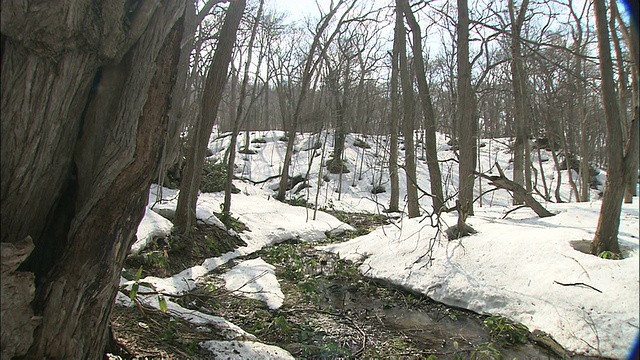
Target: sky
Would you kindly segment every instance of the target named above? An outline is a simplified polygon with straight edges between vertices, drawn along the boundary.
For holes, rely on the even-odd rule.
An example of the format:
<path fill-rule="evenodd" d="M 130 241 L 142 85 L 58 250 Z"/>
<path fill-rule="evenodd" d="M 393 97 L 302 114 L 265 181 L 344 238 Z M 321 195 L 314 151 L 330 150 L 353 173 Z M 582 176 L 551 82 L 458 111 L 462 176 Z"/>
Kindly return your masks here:
<path fill-rule="evenodd" d="M 506 191 L 498 190 L 482 198 L 474 216 L 468 221 L 479 233 L 459 240 L 450 241 L 437 235 L 427 216 L 414 219 L 400 218 L 390 225 L 346 242 L 318 247 L 355 262 L 365 276 L 386 281 L 452 306 L 460 307 L 484 314 L 500 315 L 524 324 L 532 331 L 537 329 L 548 333 L 569 351 L 581 354 L 623 358 L 638 334 L 639 321 L 639 220 L 638 197 L 623 206 L 620 229 L 620 244 L 625 258 L 621 260 L 606 260 L 581 252 L 580 245 L 587 246 L 594 235 L 601 204 L 596 189 L 592 191 L 592 201 L 584 203 L 543 204 L 556 216 L 540 219 L 527 208 L 506 215 L 511 208 L 511 198 Z M 241 258 L 267 246 L 296 237 L 308 242 L 324 239 L 326 231 L 342 231 L 351 227 L 321 211 L 313 221 L 313 212 L 303 207 L 295 207 L 273 200 L 277 178 L 257 186 L 238 180 L 233 183 L 242 191 L 232 197 L 232 212 L 253 231 L 239 234 L 247 245 L 166 278 L 149 277 L 141 280 L 166 293 L 181 294 L 193 288 L 196 281 L 231 259 Z M 361 180 L 353 181 L 360 171 L 343 174 L 342 192 L 338 201 L 338 175 L 329 175 L 331 181 L 318 183 L 319 160 L 314 161 L 310 175 L 310 187 L 299 194 L 314 199 L 317 191 L 320 205 L 353 212 L 378 212 L 389 202 L 389 192 L 371 195 L 371 184 L 379 182 L 388 189 L 388 175 L 380 172 L 379 158 L 375 156 L 375 137 L 367 137 L 373 147 L 365 151 Z M 223 328 L 228 338 L 224 341 L 204 341 L 201 347 L 232 354 L 241 354 L 236 359 L 250 359 L 260 356 L 276 359 L 290 359 L 291 355 L 282 349 L 261 344 L 252 335 L 223 319 L 184 308 L 166 299 L 170 313 L 198 324 Z M 274 310 L 282 305 L 283 296 L 272 266 L 259 258 L 242 261 L 222 276 L 228 288 L 248 297 L 257 296 Z M 285 143 L 278 140 L 283 132 L 254 132 L 251 137 L 264 139 L 266 144 L 251 144 L 258 154 L 250 156 L 238 154 L 236 176 L 262 180 L 278 172 L 284 155 Z M 163 189 L 163 202 L 157 203 L 158 187 L 154 185 L 150 191 L 149 208 L 138 229 L 138 239 L 132 251 L 143 249 L 155 236 L 170 233 L 171 222 L 162 216 L 171 218 L 176 206 L 177 190 Z M 480 165 L 485 172 L 493 161 L 499 161 L 507 174 L 511 172 L 507 139 L 485 140 L 486 146 L 480 148 Z M 198 200 L 197 218 L 208 223 L 223 226 L 211 213 L 218 210 L 223 199 L 223 193 L 203 193 Z M 307 173 L 311 145 L 318 139 L 308 134 L 299 137 L 291 171 L 293 175 Z M 441 166 L 447 194 L 455 193 L 457 186 L 457 168 L 444 161 Z M 349 134 L 345 154 L 349 164 L 358 164 L 363 149 L 352 146 L 358 135 Z M 226 137 L 209 143 L 213 158 L 222 157 L 230 139 Z M 549 153 L 543 150 L 541 159 L 548 184 L 556 176 Z M 438 136 L 439 159 L 445 159 L 453 156 L 444 136 Z M 429 189 L 426 164 L 418 161 L 418 179 L 420 187 Z M 566 200 L 570 195 L 567 171 L 563 171 L 562 197 Z M 152 295 L 144 295 L 139 300 L 160 309 L 158 299 Z M 443 228 L 456 222 L 455 215 L 442 215 Z M 119 293 L 117 303 L 126 306 L 132 305 L 126 295 Z M 401 180 L 400 199 L 404 198 L 406 188 Z M 430 202 L 425 196 L 422 201 L 423 208 L 429 208 Z M 121 284 L 128 288 L 133 283 L 122 278 Z M 426 249 L 432 249 L 430 256 L 424 257 Z M 484 191 L 490 187 L 487 183 L 482 183 Z M 248 279 L 257 279 L 243 287 Z M 333 138 L 329 137 L 327 153 Z M 476 195 L 481 188 L 476 184 Z"/>

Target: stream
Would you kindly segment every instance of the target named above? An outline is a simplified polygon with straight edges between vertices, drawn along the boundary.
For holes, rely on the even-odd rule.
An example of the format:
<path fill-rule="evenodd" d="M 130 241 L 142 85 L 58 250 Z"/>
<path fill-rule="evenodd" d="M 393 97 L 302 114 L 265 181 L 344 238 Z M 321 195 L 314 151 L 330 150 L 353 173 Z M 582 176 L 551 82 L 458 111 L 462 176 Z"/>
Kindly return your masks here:
<path fill-rule="evenodd" d="M 251 257 L 260 257 L 276 267 L 276 273 L 285 297 L 285 304 L 279 310 L 269 310 L 259 301 L 221 294 L 215 304 L 199 304 L 200 308 L 224 317 L 257 336 L 261 341 L 285 348 L 297 358 L 305 359 L 368 358 L 425 359 L 558 359 L 571 357 L 549 337 L 524 331 L 509 331 L 518 328 L 499 317 L 491 317 L 493 323 L 500 323 L 500 331 L 485 324 L 487 317 L 462 309 L 450 307 L 420 295 L 411 293 L 390 285 L 377 282 L 362 276 L 355 265 L 338 259 L 335 255 L 318 250 L 308 243 L 287 242 L 264 249 Z M 220 274 L 227 269 L 223 268 L 217 273 L 212 273 L 205 283 L 216 289 L 224 289 Z M 239 260 L 228 263 L 227 268 L 237 264 Z M 573 359 L 585 359 L 578 356 Z"/>

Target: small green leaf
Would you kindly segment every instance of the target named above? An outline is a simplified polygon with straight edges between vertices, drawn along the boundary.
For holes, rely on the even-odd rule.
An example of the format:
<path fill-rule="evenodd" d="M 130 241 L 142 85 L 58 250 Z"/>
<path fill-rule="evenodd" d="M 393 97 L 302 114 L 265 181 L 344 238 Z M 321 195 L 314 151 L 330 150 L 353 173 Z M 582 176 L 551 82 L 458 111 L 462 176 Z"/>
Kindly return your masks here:
<path fill-rule="evenodd" d="M 132 285 L 131 290 L 129 296 L 132 301 L 134 300 L 137 294 L 139 285 L 137 282 Z"/>
<path fill-rule="evenodd" d="M 142 265 L 138 270 L 135 278 L 135 282 L 138 282 L 140 279 L 142 275 L 142 269 L 143 271 Z"/>
<path fill-rule="evenodd" d="M 167 303 L 163 295 L 161 293 L 158 297 L 158 298 L 160 309 L 163 313 L 166 313 L 168 310 Z"/>

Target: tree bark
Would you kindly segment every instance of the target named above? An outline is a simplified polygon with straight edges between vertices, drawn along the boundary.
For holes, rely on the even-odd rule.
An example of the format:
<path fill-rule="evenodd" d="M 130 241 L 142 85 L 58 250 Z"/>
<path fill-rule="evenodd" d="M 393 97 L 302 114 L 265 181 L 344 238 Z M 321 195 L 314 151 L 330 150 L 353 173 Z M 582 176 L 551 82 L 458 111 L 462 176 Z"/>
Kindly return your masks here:
<path fill-rule="evenodd" d="M 238 27 L 245 7 L 245 0 L 232 1 L 227 12 L 224 23 L 220 32 L 219 41 L 207 77 L 203 96 L 202 111 L 189 142 L 187 159 L 181 182 L 174 224 L 179 229 L 186 232 L 190 230 L 195 224 L 196 205 L 199 191 L 201 175 L 204 165 L 208 143 L 217 115 L 225 84 L 227 80 L 227 74 Z"/>
<path fill-rule="evenodd" d="M 402 13 L 400 9 L 396 7 L 396 14 L 394 32 L 394 36 L 392 52 L 392 66 L 390 84 L 390 91 L 391 107 L 389 115 L 390 119 L 389 132 L 390 130 L 390 140 L 389 169 L 391 193 L 390 194 L 389 212 L 399 212 L 399 187 L 398 164 L 398 141 L 399 119 L 400 115 L 398 89 L 399 55 L 399 45 L 400 37 L 404 36 L 403 27 Z"/>
<path fill-rule="evenodd" d="M 513 179 L 517 184 L 524 185 L 527 191 L 531 192 L 530 158 L 530 154 L 528 138 L 528 133 L 529 111 L 526 87 L 526 79 L 522 57 L 521 44 L 520 36 L 524 20 L 528 5 L 528 0 L 523 0 L 517 18 L 515 15 L 515 6 L 513 0 L 509 0 L 509 11 L 511 22 L 512 32 L 511 32 L 512 78 L 515 106 L 516 138 L 514 146 Z M 523 200 L 518 196 L 514 196 L 514 204 L 522 204 Z M 526 172 L 529 176 L 523 176 Z"/>
<path fill-rule="evenodd" d="M 459 212 L 458 229 L 464 229 L 463 223 L 468 215 L 473 215 L 473 201 L 474 171 L 476 164 L 477 141 L 474 137 L 477 126 L 475 97 L 471 83 L 471 66 L 469 60 L 469 21 L 467 0 L 458 0 L 458 38 L 457 42 L 458 46 L 457 58 L 458 68 L 458 84 L 457 88 L 458 96 L 457 118 L 459 153 L 459 184 L 458 207 Z"/>
<path fill-rule="evenodd" d="M 426 78 L 425 70 L 425 66 L 422 53 L 422 39 L 420 27 L 415 17 L 407 0 L 401 0 L 404 13 L 413 35 L 413 43 L 414 65 L 423 114 L 426 126 L 425 133 L 426 139 L 423 143 L 423 149 L 426 149 L 426 155 L 430 178 L 430 186 L 434 211 L 438 214 L 444 205 L 444 199 L 440 167 L 437 156 L 436 131 L 435 115 Z"/>
<path fill-rule="evenodd" d="M 420 211 L 418 200 L 416 177 L 416 164 L 414 142 L 415 110 L 413 104 L 414 100 L 413 91 L 413 84 L 409 72 L 409 65 L 406 52 L 406 36 L 402 30 L 402 35 L 399 40 L 399 68 L 402 91 L 403 109 L 403 127 L 405 154 L 405 169 L 407 193 L 407 200 L 408 214 L 409 218 L 419 217 Z M 396 11 L 401 12 L 402 10 L 401 0 L 396 0 Z"/>
<path fill-rule="evenodd" d="M 496 166 L 499 172 L 500 176 L 490 176 L 480 173 L 475 173 L 478 175 L 490 181 L 490 185 L 496 186 L 496 187 L 510 191 L 514 197 L 517 196 L 541 218 L 553 216 L 555 215 L 542 206 L 523 186 L 514 182 L 507 178 L 497 162 Z"/>
<path fill-rule="evenodd" d="M 233 185 L 233 176 L 235 168 L 235 163 L 236 147 L 238 135 L 243 122 L 244 104 L 249 77 L 249 68 L 251 64 L 253 46 L 255 39 L 263 8 L 264 0 L 260 0 L 259 6 L 256 15 L 248 45 L 247 56 L 239 97 L 238 106 L 236 112 L 236 117 L 232 125 L 233 129 L 230 146 L 228 150 L 229 154 L 227 165 L 227 178 L 225 184 L 224 199 L 222 212 L 223 222 L 229 228 L 231 224 L 231 196 Z M 247 127 L 246 134 L 247 132 L 246 150 L 249 150 L 249 130 Z M 254 83 L 254 91 L 256 87 Z"/>
<path fill-rule="evenodd" d="M 618 104 L 615 93 L 615 88 L 613 78 L 613 65 L 611 57 L 610 42 L 608 31 L 605 0 L 594 0 L 594 9 L 598 40 L 598 47 L 600 59 L 601 89 L 603 105 L 605 111 L 607 131 L 607 155 L 608 161 L 607 178 L 596 232 L 591 244 L 591 253 L 597 255 L 604 251 L 610 251 L 619 255 L 618 233 L 620 221 L 621 207 L 624 194 L 624 167 L 622 133 Z"/>
<path fill-rule="evenodd" d="M 42 324 L 35 330 L 27 358 L 73 358 L 98 359 L 102 357 L 107 338 L 107 326 L 123 263 L 144 212 L 151 180 L 159 163 L 162 140 L 167 129 L 168 99 L 175 81 L 184 6 L 181 2 L 146 3 L 130 10 L 125 2 L 104 4 L 91 1 L 73 1 L 35 8 L 3 3 L 2 33 L 3 37 L 2 70 L 2 241 L 14 242 L 29 235 L 34 239 L 34 250 L 21 269 L 35 273 L 38 285 L 32 306 L 36 316 L 42 316 Z"/>

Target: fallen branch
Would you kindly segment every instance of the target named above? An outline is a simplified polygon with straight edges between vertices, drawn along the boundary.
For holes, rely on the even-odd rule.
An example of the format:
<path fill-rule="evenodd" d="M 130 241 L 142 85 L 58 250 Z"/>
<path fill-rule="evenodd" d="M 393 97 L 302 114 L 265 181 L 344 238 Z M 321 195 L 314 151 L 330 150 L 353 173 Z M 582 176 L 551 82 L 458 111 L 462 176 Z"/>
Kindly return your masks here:
<path fill-rule="evenodd" d="M 490 181 L 490 184 L 499 188 L 507 190 L 521 197 L 527 206 L 529 207 L 541 218 L 553 216 L 555 215 L 542 206 L 538 201 L 533 198 L 533 196 L 520 185 L 507 178 L 497 162 L 495 164 L 499 172 L 500 176 L 496 176 L 488 175 L 474 171 L 475 174 L 485 179 Z"/>
<path fill-rule="evenodd" d="M 258 181 L 254 181 L 249 178 L 239 178 L 239 180 L 247 181 L 255 185 L 261 184 L 266 182 L 280 177 L 282 175 L 278 174 L 266 178 L 266 179 Z"/>
<path fill-rule="evenodd" d="M 592 289 L 600 293 L 603 293 L 600 290 L 592 286 L 581 282 L 577 283 L 563 283 L 556 281 L 554 281 L 554 283 L 559 285 L 566 286 L 584 286 Z"/>

